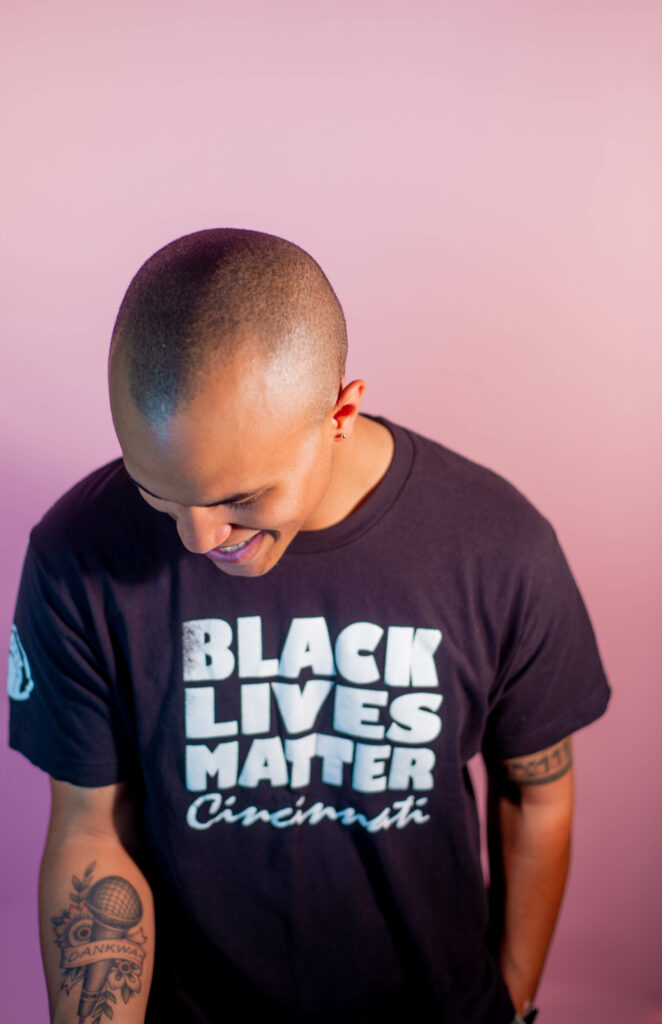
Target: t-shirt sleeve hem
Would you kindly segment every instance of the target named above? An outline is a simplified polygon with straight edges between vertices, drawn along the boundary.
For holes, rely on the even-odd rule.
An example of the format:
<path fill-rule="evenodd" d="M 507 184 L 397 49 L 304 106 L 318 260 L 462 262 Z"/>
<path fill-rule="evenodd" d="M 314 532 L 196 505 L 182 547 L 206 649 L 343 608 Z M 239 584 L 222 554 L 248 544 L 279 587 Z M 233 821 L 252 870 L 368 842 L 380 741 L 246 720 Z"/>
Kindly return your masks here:
<path fill-rule="evenodd" d="M 606 710 L 611 694 L 611 690 L 607 687 L 602 691 L 570 710 L 560 717 L 533 730 L 523 731 L 515 735 L 503 736 L 489 743 L 485 752 L 492 761 L 496 758 L 504 760 L 510 758 L 528 755 L 549 747 L 601 717 Z"/>
<path fill-rule="evenodd" d="M 90 763 L 74 762 L 69 760 L 44 758 L 42 752 L 37 752 L 21 747 L 10 741 L 10 747 L 25 757 L 36 767 L 45 772 L 54 779 L 83 787 L 93 787 L 111 785 L 124 781 L 127 777 L 126 771 L 116 762 L 102 762 Z"/>

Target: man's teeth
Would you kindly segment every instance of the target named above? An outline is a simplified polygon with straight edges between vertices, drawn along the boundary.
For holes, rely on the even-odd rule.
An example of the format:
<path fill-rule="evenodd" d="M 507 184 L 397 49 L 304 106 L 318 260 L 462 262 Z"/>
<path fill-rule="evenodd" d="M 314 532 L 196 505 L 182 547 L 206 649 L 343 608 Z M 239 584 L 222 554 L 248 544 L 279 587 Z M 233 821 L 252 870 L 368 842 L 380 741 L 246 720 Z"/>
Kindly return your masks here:
<path fill-rule="evenodd" d="M 221 547 L 216 549 L 223 553 L 230 553 L 235 551 L 241 548 L 246 546 L 253 538 L 251 537 L 246 540 L 235 545 Z"/>

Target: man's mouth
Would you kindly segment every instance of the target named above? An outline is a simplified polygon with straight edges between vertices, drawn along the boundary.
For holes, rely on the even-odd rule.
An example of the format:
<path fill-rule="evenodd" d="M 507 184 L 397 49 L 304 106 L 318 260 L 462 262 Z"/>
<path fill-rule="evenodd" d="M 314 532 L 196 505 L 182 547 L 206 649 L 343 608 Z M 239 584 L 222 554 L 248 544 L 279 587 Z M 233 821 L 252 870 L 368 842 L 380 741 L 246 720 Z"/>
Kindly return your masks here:
<path fill-rule="evenodd" d="M 206 553 L 206 557 L 218 565 L 247 561 L 256 553 L 265 535 L 263 531 L 259 531 L 249 538 L 234 545 L 230 545 L 219 547 L 212 549 Z"/>

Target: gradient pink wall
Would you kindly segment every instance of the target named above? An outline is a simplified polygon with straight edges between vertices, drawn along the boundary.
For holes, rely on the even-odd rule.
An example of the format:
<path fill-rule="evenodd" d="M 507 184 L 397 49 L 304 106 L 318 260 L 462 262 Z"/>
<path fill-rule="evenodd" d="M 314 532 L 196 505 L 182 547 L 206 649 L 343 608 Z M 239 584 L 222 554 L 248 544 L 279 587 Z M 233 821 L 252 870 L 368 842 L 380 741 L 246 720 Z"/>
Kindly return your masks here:
<path fill-rule="evenodd" d="M 660 473 L 662 69 L 662 9 L 656 0 L 445 0 L 323 0 L 148 2 L 63 0 L 51 5 L 26 0 L 3 14 L 3 302 L 1 438 L 3 461 L 0 610 L 7 635 L 28 527 L 67 485 L 117 452 L 106 404 L 104 356 L 114 315 L 129 278 L 148 253 L 181 233 L 216 225 L 250 226 L 283 235 L 308 248 L 324 267 L 345 306 L 352 340 L 350 371 L 369 380 L 367 410 L 381 411 L 497 469 L 519 486 L 554 522 L 586 599 L 614 689 L 611 711 L 577 739 L 578 809 L 572 878 L 540 995 L 548 1023 L 651 1024 L 662 1019 L 659 778 L 661 774 Z M 35 1022 L 47 1019 L 36 935 L 36 873 L 47 813 L 46 781 L 18 755 L 1 750 L 2 830 L 0 997 L 3 1019 Z"/>

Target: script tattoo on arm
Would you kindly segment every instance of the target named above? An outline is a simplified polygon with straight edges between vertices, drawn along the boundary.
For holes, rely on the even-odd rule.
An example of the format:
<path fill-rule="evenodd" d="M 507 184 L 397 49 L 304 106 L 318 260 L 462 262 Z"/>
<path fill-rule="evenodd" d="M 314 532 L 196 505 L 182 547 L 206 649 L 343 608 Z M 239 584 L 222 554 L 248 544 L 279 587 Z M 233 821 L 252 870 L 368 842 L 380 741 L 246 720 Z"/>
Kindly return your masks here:
<path fill-rule="evenodd" d="M 119 994 L 125 1004 L 141 989 L 141 978 L 146 937 L 139 926 L 143 915 L 143 908 L 137 892 L 131 883 L 119 876 L 106 876 L 94 882 L 95 862 L 89 864 L 81 878 L 73 876 L 69 907 L 52 920 L 56 942 L 61 952 L 62 988 L 68 995 L 81 982 L 81 989 L 78 1010 L 79 1024 L 99 1024 L 112 1018 Z"/>
<path fill-rule="evenodd" d="M 561 742 L 542 751 L 519 758 L 506 760 L 503 765 L 507 780 L 512 783 L 519 786 L 542 785 L 556 781 L 568 772 L 572 766 L 572 750 L 570 736 Z"/>

